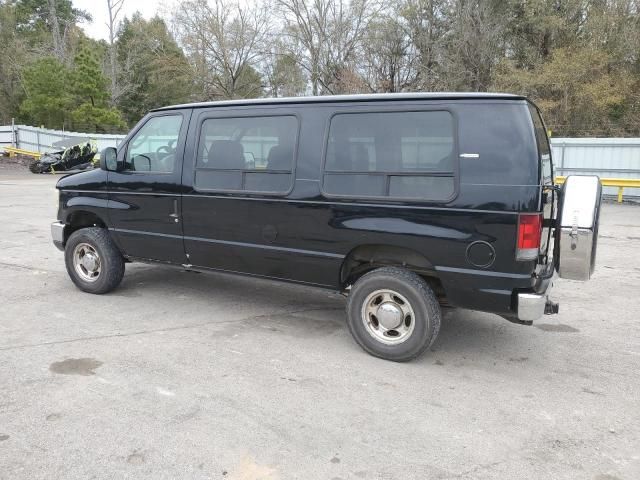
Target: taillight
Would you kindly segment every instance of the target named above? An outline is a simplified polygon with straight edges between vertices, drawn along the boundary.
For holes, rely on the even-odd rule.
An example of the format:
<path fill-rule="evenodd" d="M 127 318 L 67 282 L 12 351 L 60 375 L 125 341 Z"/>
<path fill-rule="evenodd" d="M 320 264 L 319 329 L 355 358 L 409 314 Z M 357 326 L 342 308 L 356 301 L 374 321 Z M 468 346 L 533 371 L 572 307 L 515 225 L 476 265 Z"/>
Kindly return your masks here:
<path fill-rule="evenodd" d="M 521 261 L 525 261 L 534 260 L 538 257 L 541 240 L 542 222 L 542 214 L 519 214 L 517 246 L 516 253 L 516 260 Z"/>

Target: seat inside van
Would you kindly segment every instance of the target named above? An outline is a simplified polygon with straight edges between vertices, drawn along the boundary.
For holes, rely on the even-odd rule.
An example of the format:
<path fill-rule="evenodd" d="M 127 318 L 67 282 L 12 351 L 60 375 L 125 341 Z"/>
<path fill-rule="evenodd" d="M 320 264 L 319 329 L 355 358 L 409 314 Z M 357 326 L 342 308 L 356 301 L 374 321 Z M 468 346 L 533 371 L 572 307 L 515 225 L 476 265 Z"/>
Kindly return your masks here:
<path fill-rule="evenodd" d="M 216 140 L 211 143 L 208 154 L 208 167 L 224 169 L 243 169 L 245 165 L 244 149 L 242 145 L 239 141 L 231 140 Z"/>

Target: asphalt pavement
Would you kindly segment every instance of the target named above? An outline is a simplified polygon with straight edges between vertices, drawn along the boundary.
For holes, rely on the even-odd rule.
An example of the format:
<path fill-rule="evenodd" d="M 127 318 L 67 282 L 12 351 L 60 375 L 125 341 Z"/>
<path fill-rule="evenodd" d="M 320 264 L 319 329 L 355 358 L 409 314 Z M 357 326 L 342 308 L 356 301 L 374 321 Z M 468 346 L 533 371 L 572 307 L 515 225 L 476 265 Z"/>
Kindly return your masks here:
<path fill-rule="evenodd" d="M 445 313 L 441 333 L 431 350 L 414 363 L 398 364 L 373 358 L 359 349 L 345 328 L 344 297 L 327 291 L 221 274 L 197 274 L 167 267 L 129 264 L 122 285 L 109 295 L 95 296 L 79 292 L 67 277 L 62 254 L 51 244 L 49 226 L 56 216 L 55 177 L 0 170 L 0 479 L 231 479 L 235 480 L 318 479 L 553 479 L 634 480 L 640 478 L 640 206 L 606 204 L 602 212 L 597 271 L 590 283 L 557 280 L 552 298 L 560 303 L 560 315 L 545 317 L 530 327 L 516 325 L 490 314 L 452 309 Z"/>

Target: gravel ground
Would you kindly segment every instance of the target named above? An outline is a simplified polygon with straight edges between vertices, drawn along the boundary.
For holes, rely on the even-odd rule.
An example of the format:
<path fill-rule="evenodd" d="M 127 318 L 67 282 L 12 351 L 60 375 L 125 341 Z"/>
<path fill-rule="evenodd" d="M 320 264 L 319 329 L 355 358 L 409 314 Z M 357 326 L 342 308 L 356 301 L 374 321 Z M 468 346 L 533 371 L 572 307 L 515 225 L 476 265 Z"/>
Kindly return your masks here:
<path fill-rule="evenodd" d="M 32 158 L 24 157 L 9 157 L 4 155 L 0 155 L 0 173 L 6 173 L 14 175 L 22 173 L 29 173 L 28 166 L 33 160 Z"/>
<path fill-rule="evenodd" d="M 331 292 L 219 274 L 195 274 L 158 266 L 129 265 L 122 286 L 110 295 L 93 296 L 77 291 L 66 275 L 62 255 L 50 242 L 49 225 L 56 213 L 55 177 L 0 171 L 0 479 L 6 479 L 251 479 L 551 479 L 636 480 L 640 476 L 640 207 L 608 205 L 603 208 L 597 272 L 589 283 L 557 280 L 553 298 L 560 302 L 561 314 L 544 318 L 532 327 L 515 325 L 490 314 L 458 310 L 446 311 L 440 337 L 426 356 L 409 364 L 394 364 L 365 355 L 352 341 L 345 326 L 344 298 Z"/>

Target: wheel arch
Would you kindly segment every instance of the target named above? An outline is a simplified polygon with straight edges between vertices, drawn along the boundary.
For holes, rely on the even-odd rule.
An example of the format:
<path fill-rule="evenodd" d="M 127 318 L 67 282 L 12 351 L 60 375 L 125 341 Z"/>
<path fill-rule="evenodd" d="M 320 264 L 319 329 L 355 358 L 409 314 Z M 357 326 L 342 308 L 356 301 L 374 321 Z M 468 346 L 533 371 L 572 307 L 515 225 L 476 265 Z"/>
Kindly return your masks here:
<path fill-rule="evenodd" d="M 68 213 L 65 219 L 64 240 L 66 242 L 72 233 L 82 228 L 93 227 L 107 228 L 107 224 L 101 216 L 92 211 L 84 209 L 77 209 Z"/>
<path fill-rule="evenodd" d="M 410 248 L 384 244 L 363 244 L 352 249 L 343 260 L 340 270 L 339 285 L 344 289 L 355 282 L 358 278 L 372 270 L 383 267 L 393 266 L 403 268 L 418 274 L 428 282 L 440 300 L 444 303 L 445 293 L 433 264 L 425 255 Z"/>

